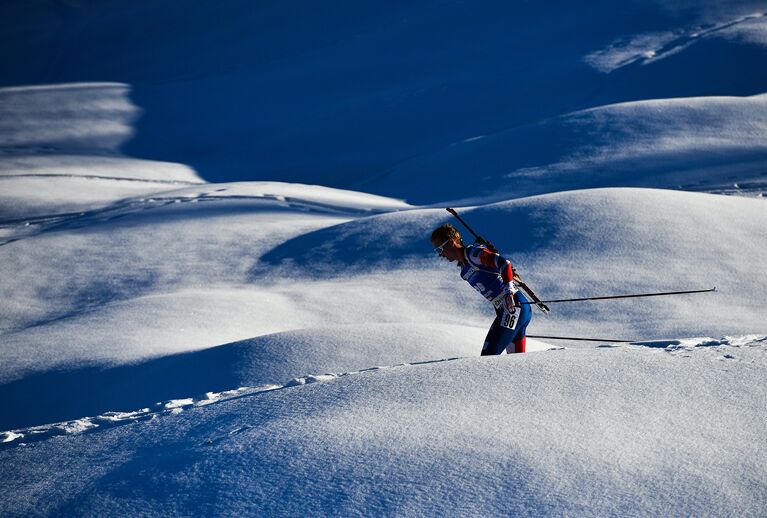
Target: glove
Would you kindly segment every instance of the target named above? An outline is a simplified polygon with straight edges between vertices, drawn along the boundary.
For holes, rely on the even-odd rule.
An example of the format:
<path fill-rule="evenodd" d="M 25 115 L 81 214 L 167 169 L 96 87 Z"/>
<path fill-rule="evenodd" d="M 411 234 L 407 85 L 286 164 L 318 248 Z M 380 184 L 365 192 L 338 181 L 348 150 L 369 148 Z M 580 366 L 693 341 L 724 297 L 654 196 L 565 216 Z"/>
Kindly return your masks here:
<path fill-rule="evenodd" d="M 502 298 L 502 304 L 505 311 L 510 314 L 514 314 L 517 309 L 516 303 L 514 299 L 513 293 L 507 291 Z"/>
<path fill-rule="evenodd" d="M 503 312 L 500 323 L 504 327 L 513 330 L 517 324 L 518 318 L 516 314 L 517 309 L 514 298 L 513 293 L 509 292 L 506 292 L 502 299 Z"/>

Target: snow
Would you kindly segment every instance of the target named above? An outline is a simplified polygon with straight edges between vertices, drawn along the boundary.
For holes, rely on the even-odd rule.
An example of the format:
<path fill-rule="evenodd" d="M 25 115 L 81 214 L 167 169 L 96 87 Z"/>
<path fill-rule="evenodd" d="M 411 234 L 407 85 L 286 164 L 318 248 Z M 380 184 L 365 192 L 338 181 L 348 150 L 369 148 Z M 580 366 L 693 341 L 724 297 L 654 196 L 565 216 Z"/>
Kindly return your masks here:
<path fill-rule="evenodd" d="M 364 516 L 656 515 L 759 516 L 767 509 L 766 354 L 767 146 L 767 78 L 765 74 L 765 1 L 593 3 L 554 6 L 417 2 L 379 6 L 349 2 L 257 5 L 235 0 L 209 5 L 50 2 L 3 4 L 8 30 L 0 34 L 0 397 L 0 515 Z M 511 260 L 522 277 L 545 299 L 713 288 L 715 293 L 555 304 L 549 316 L 536 313 L 528 331 L 532 335 L 627 339 L 625 344 L 529 338 L 527 355 L 478 357 L 494 311 L 430 248 L 431 229 L 452 220 L 445 207 L 452 206 Z"/>
<path fill-rule="evenodd" d="M 27 87 L 0 88 L 0 136 L 0 145 L 5 148 L 10 147 L 59 146 L 66 148 L 102 149 L 116 150 L 132 135 L 134 122 L 138 109 L 129 99 L 129 85 L 116 83 L 71 83 L 55 85 L 39 85 Z"/>
<path fill-rule="evenodd" d="M 1 469 L 11 501 L 4 504 L 24 514 L 37 504 L 41 513 L 141 513 L 149 502 L 153 512 L 164 514 L 356 514 L 361 513 L 410 515 L 423 514 L 626 514 L 640 509 L 649 514 L 746 514 L 765 506 L 765 492 L 756 490 L 765 477 L 764 412 L 753 412 L 767 397 L 763 384 L 765 339 L 740 346 L 700 344 L 685 357 L 659 349 L 633 346 L 618 348 L 558 351 L 509 357 L 456 359 L 325 376 L 272 389 L 247 392 L 205 406 L 155 414 L 154 419 L 46 440 L 2 452 L 12 463 L 23 457 L 30 462 L 24 471 L 10 478 L 6 462 Z M 65 469 L 43 476 L 44 464 L 68 458 Z M 737 358 L 723 363 L 715 357 L 724 347 Z M 27 483 L 42 478 L 46 481 L 31 488 Z M 75 495 L 60 502 L 58 494 Z"/>
<path fill-rule="evenodd" d="M 0 88 L 0 215 L 5 221 L 27 217 L 49 218 L 56 215 L 107 207 L 128 197 L 145 195 L 170 190 L 173 186 L 201 183 L 199 176 L 190 168 L 181 164 L 138 159 L 120 155 L 119 148 L 133 136 L 134 124 L 141 110 L 130 100 L 130 85 L 118 83 L 70 83 L 66 84 Z"/>
<path fill-rule="evenodd" d="M 767 190 L 764 169 L 767 152 L 764 136 L 767 111 L 767 94 L 748 97 L 709 97 L 642 100 L 598 107 L 562 115 L 533 124 L 501 131 L 482 139 L 449 146 L 435 153 L 418 157 L 392 168 L 387 175 L 364 184 L 367 188 L 402 198 L 410 191 L 409 202 L 432 203 L 438 200 L 450 200 L 454 204 L 474 204 L 571 189 L 625 186 L 657 187 L 711 192 L 739 185 L 745 187 L 731 189 L 739 194 L 759 194 Z M 462 180 L 467 170 L 473 171 L 474 196 L 467 196 Z"/>
<path fill-rule="evenodd" d="M 629 41 L 617 40 L 604 49 L 596 51 L 586 56 L 584 60 L 602 73 L 610 73 L 620 68 L 636 63 L 644 65 L 667 58 L 684 50 L 704 38 L 719 37 L 730 39 L 738 39 L 747 42 L 763 45 L 767 42 L 765 38 L 765 13 L 756 12 L 733 18 L 719 18 L 717 22 L 704 24 L 690 28 L 682 28 L 667 32 L 638 34 L 632 37 Z"/>

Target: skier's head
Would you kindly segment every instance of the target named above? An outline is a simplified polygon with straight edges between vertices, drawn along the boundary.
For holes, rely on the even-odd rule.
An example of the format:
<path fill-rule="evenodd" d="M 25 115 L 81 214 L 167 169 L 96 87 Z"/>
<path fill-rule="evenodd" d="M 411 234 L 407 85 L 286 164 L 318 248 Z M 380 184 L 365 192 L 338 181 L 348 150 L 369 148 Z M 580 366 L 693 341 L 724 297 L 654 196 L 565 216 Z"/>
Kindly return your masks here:
<path fill-rule="evenodd" d="M 432 231 L 431 240 L 432 242 L 437 241 L 442 242 L 446 240 L 455 240 L 462 245 L 462 240 L 459 232 L 456 228 L 449 224 L 444 224 Z"/>
<path fill-rule="evenodd" d="M 431 242 L 437 254 L 447 259 L 451 262 L 456 261 L 460 262 L 463 256 L 463 250 L 464 246 L 460 234 L 456 228 L 449 224 L 444 224 L 432 231 Z"/>

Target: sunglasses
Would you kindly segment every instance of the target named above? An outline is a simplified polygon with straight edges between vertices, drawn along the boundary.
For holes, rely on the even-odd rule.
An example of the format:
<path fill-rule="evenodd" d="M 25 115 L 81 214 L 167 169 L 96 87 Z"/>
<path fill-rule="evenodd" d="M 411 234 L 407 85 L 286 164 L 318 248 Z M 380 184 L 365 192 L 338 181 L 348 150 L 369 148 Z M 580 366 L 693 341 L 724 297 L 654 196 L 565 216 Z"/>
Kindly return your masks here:
<path fill-rule="evenodd" d="M 437 254 L 437 255 L 441 255 L 443 252 L 444 248 L 451 240 L 452 239 L 448 239 L 439 246 L 434 248 L 434 249 Z"/>

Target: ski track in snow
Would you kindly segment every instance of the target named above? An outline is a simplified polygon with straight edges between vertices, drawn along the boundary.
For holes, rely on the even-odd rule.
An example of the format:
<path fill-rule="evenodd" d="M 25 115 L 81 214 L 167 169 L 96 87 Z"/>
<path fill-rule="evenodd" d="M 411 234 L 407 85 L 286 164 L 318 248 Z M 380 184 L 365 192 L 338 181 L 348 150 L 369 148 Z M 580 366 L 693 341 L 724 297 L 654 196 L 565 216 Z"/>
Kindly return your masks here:
<path fill-rule="evenodd" d="M 64 174 L 42 173 L 20 173 L 18 174 L 6 174 L 0 175 L 0 181 L 6 179 L 29 178 L 61 178 L 84 179 L 105 180 L 121 182 L 130 182 L 158 184 L 173 186 L 192 186 L 205 185 L 201 182 L 195 182 L 179 180 L 168 180 L 153 178 L 136 178 L 104 175 L 84 174 Z"/>
<path fill-rule="evenodd" d="M 396 368 L 411 367 L 460 360 L 464 357 L 450 357 L 450 358 L 404 363 L 386 366 L 376 366 L 349 372 L 317 374 L 294 378 L 283 384 L 270 384 L 253 387 L 244 387 L 218 392 L 208 392 L 200 397 L 179 398 L 155 403 L 153 407 L 147 407 L 132 411 L 110 411 L 97 416 L 87 417 L 56 423 L 0 432 L 0 449 L 17 446 L 22 446 L 59 436 L 77 434 L 136 422 L 153 420 L 165 416 L 177 415 L 188 409 L 202 407 L 222 402 L 305 385 L 331 381 L 347 376 Z M 716 356 L 713 360 L 724 361 L 738 360 L 731 350 L 743 347 L 754 347 L 767 350 L 767 336 L 757 335 L 746 335 L 734 337 L 728 336 L 717 339 L 705 337 L 669 340 L 639 341 L 625 345 L 603 344 L 595 348 L 615 349 L 626 348 L 641 350 L 648 349 L 663 350 L 673 355 L 688 357 L 696 350 L 717 347 L 729 349 L 720 356 Z M 212 437 L 207 440 L 209 444 L 243 431 L 250 427 L 246 425 L 235 429 L 223 436 Z M 566 350 L 565 347 L 552 346 L 548 351 Z"/>
<path fill-rule="evenodd" d="M 147 407 L 132 411 L 119 412 L 112 411 L 96 416 L 8 431 L 0 433 L 0 448 L 17 445 L 21 446 L 63 435 L 77 434 L 98 428 L 106 428 L 134 422 L 151 420 L 168 415 L 177 415 L 190 408 L 201 407 L 225 401 L 242 398 L 273 391 L 321 382 L 331 381 L 346 376 L 388 369 L 446 362 L 462 359 L 460 356 L 442 359 L 405 363 L 388 366 L 379 366 L 341 373 L 328 373 L 294 378 L 283 384 L 270 384 L 254 387 L 245 387 L 219 392 L 207 392 L 201 397 L 180 398 L 156 403 L 152 408 Z M 555 347 L 549 350 L 565 349 Z"/>
<path fill-rule="evenodd" d="M 310 212 L 354 216 L 371 215 L 389 211 L 374 209 L 357 209 L 301 199 L 289 196 L 268 194 L 258 196 L 254 195 L 215 195 L 216 191 L 192 196 L 164 197 L 160 195 L 143 197 L 116 203 L 107 207 L 77 212 L 54 214 L 18 219 L 0 220 L 0 231 L 9 230 L 5 240 L 0 242 L 2 246 L 50 231 L 83 228 L 91 225 L 115 220 L 145 210 L 151 210 L 175 204 L 226 201 L 259 201 L 276 203 L 289 209 Z"/>

